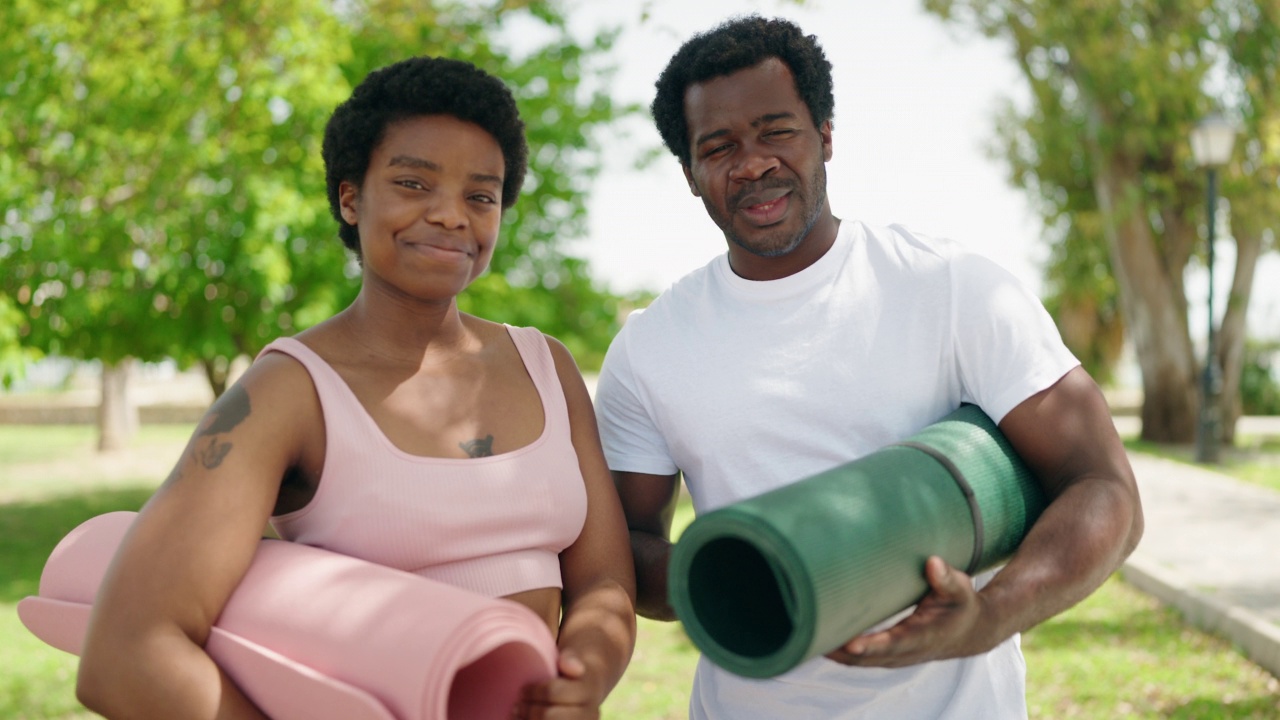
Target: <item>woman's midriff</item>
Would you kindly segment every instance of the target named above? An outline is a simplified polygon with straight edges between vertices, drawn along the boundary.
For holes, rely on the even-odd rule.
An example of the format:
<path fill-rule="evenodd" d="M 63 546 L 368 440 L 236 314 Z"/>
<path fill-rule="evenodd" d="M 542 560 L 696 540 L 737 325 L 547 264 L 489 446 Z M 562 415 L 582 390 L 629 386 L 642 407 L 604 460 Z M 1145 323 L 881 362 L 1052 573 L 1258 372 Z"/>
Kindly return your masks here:
<path fill-rule="evenodd" d="M 558 629 L 560 621 L 561 599 L 561 589 L 553 587 L 525 591 L 506 596 L 506 599 L 514 601 L 527 607 L 531 610 L 546 623 L 551 632 L 553 637 L 558 637 Z"/>

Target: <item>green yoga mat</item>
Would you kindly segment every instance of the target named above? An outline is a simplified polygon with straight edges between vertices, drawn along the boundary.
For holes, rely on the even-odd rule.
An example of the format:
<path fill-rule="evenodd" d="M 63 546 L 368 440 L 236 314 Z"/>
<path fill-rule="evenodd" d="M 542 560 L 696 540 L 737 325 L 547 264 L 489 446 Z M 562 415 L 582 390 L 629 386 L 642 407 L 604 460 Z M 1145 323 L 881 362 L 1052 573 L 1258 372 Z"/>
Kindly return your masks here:
<path fill-rule="evenodd" d="M 907 440 L 793 484 L 701 515 L 686 529 L 673 549 L 669 567 L 669 598 L 690 639 L 713 663 L 745 677 L 773 677 L 832 649 L 921 599 L 929 589 L 922 570 L 928 556 L 937 555 L 971 575 L 999 564 L 1013 553 L 1047 502 L 1033 476 L 989 417 L 975 406 L 965 405 Z"/>

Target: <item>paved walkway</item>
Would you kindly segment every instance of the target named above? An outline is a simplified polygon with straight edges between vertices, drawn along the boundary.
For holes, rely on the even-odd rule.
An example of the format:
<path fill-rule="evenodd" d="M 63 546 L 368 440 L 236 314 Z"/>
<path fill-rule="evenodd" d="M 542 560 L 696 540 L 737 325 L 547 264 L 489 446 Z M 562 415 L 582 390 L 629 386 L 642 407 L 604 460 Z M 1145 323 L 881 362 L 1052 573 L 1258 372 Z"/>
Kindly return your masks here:
<path fill-rule="evenodd" d="M 1245 483 L 1206 468 L 1135 453 L 1130 456 L 1140 486 L 1146 523 L 1143 540 L 1121 571 L 1127 582 L 1181 610 L 1193 625 L 1224 636 L 1236 643 L 1252 660 L 1280 678 L 1280 493 Z"/>

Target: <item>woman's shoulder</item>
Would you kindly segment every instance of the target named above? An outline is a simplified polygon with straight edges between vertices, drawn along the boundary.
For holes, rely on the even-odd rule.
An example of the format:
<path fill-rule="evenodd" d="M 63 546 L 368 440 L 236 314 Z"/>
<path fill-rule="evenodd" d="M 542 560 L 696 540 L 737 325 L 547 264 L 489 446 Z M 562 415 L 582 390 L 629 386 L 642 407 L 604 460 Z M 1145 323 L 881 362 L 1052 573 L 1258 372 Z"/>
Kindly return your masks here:
<path fill-rule="evenodd" d="M 262 352 L 246 369 L 238 382 L 257 395 L 270 395 L 272 406 L 291 405 L 313 393 L 313 382 L 311 373 L 296 348 L 306 346 L 296 341 L 292 343 L 280 343 L 271 349 L 276 351 Z"/>

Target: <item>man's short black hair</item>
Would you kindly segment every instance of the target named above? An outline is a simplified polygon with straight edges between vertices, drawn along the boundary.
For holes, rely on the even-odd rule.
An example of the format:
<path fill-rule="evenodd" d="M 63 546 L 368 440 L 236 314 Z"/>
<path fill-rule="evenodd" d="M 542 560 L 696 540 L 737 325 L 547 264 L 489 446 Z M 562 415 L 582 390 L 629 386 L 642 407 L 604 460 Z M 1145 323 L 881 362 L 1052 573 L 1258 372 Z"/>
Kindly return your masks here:
<path fill-rule="evenodd" d="M 834 106 L 832 68 L 815 36 L 803 34 L 799 27 L 786 19 L 765 19 L 756 15 L 731 19 L 706 32 L 695 35 L 676 52 L 655 84 L 657 92 L 651 106 L 655 122 L 666 146 L 687 167 L 691 162 L 691 150 L 683 99 L 688 87 L 755 66 L 771 57 L 777 57 L 791 69 L 799 96 L 807 105 L 816 127 L 833 118 Z"/>
<path fill-rule="evenodd" d="M 528 153 L 523 124 L 511 92 L 499 79 L 466 62 L 446 58 L 416 57 L 392 64 L 371 72 L 354 90 L 351 97 L 336 108 L 325 128 L 322 153 L 326 168 L 327 191 L 331 212 L 339 224 L 339 234 L 345 246 L 359 254 L 358 228 L 345 222 L 341 215 L 339 187 L 343 180 L 362 187 L 372 154 L 392 124 L 413 117 L 428 115 L 447 115 L 477 125 L 493 137 L 503 153 L 505 165 L 501 204 L 504 209 L 511 207 L 517 198 L 526 172 Z"/>

